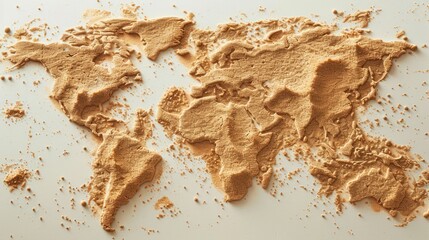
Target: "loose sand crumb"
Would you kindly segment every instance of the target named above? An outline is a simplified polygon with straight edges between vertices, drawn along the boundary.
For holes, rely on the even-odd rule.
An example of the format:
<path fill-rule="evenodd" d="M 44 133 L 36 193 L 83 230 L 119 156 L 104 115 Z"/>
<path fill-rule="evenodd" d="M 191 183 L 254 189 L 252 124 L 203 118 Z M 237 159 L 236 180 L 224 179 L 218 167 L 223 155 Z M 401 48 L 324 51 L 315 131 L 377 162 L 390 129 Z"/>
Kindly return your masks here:
<path fill-rule="evenodd" d="M 25 115 L 26 114 L 22 104 L 20 101 L 17 101 L 14 106 L 12 106 L 4 110 L 4 114 L 5 114 L 7 118 L 23 118 Z"/>
<path fill-rule="evenodd" d="M 423 217 L 428 218 L 429 218 L 429 209 L 427 210 L 425 210 L 427 211 L 423 213 Z"/>
<path fill-rule="evenodd" d="M 400 31 L 396 34 L 397 39 L 398 38 L 402 38 L 401 37 L 405 36 L 405 32 L 406 31 L 402 30 Z"/>
<path fill-rule="evenodd" d="M 358 11 L 355 13 L 347 15 L 344 16 L 344 22 L 353 22 L 360 23 L 360 27 L 364 28 L 368 27 L 370 20 L 371 22 L 372 16 L 371 18 L 372 10 L 367 10 L 365 11 Z"/>
<path fill-rule="evenodd" d="M 165 196 L 161 198 L 157 200 L 157 201 L 154 206 L 154 208 L 158 210 L 163 208 L 165 209 L 169 209 L 173 207 L 174 205 L 168 197 Z"/>
<path fill-rule="evenodd" d="M 23 168 L 14 168 L 16 169 L 11 169 L 4 179 L 4 183 L 9 187 L 10 191 L 12 191 L 19 188 L 23 189 L 25 186 L 29 177 L 31 176 L 30 172 L 27 169 Z"/>

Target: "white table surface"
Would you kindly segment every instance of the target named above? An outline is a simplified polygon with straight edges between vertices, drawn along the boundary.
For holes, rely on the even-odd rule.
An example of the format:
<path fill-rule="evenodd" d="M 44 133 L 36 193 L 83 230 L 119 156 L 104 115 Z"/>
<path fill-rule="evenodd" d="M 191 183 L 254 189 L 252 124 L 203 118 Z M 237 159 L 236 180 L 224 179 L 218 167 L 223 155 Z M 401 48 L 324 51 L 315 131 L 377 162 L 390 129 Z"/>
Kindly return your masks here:
<path fill-rule="evenodd" d="M 161 152 L 164 159 L 164 172 L 159 183 L 148 189 L 142 188 L 127 206 L 121 207 L 116 219 L 126 228 L 112 235 L 103 231 L 97 217 L 78 203 L 88 198 L 85 190 L 70 194 L 68 188 L 78 189 L 83 184 L 88 182 L 91 175 L 91 155 L 84 151 L 83 146 L 93 149 L 97 146 L 87 131 L 69 122 L 65 115 L 54 106 L 48 97 L 53 80 L 40 65 L 32 63 L 15 72 L 6 72 L 7 63 L 3 61 L 0 65 L 0 75 L 12 76 L 13 80 L 0 82 L 0 109 L 18 100 L 23 102 L 27 115 L 24 119 L 13 122 L 0 115 L 0 164 L 23 164 L 31 170 L 39 169 L 41 176 L 30 178 L 28 185 L 33 192 L 17 191 L 10 193 L 5 185 L 0 184 L 0 239 L 44 239 L 179 239 L 397 239 L 429 239 L 429 221 L 420 216 L 404 228 L 395 227 L 396 221 L 387 219 L 388 214 L 383 211 L 375 212 L 369 204 L 346 205 L 346 211 L 340 216 L 321 218 L 323 212 L 336 212 L 332 200 L 322 200 L 298 186 L 303 185 L 313 189 L 314 179 L 305 171 L 288 181 L 288 185 L 280 188 L 284 196 L 273 197 L 256 185 L 250 189 L 246 199 L 223 207 L 213 199 L 222 199 L 224 195 L 211 185 L 210 178 L 204 171 L 204 163 L 198 159 L 179 162 L 165 150 L 171 143 L 157 123 L 155 133 L 157 146 L 148 145 Z M 375 15 L 370 25 L 371 37 L 394 41 L 398 30 L 405 30 L 410 42 L 419 46 L 429 43 L 429 6 L 427 1 L 317 1 L 307 0 L 285 1 L 235 1 L 227 0 L 205 1 L 155 1 L 136 1 L 142 8 L 144 14 L 150 18 L 169 16 L 185 17 L 184 10 L 195 13 L 195 20 L 200 28 L 213 28 L 218 24 L 228 22 L 230 17 L 237 20 L 249 21 L 283 17 L 306 16 L 318 21 L 331 23 L 335 17 L 331 10 L 336 9 L 349 13 L 374 7 L 383 11 Z M 429 48 L 421 48 L 416 52 L 400 59 L 380 87 L 380 96 L 392 95 L 393 106 L 400 104 L 417 107 L 404 117 L 409 128 L 383 122 L 381 126 L 367 131 L 374 136 L 385 136 L 397 143 L 411 145 L 414 152 L 429 160 L 429 137 L 424 134 L 429 131 L 428 85 L 422 86 L 423 81 L 429 81 L 429 74 L 418 71 L 429 69 Z M 15 1 L 0 0 L 0 36 L 6 26 L 16 29 L 32 19 L 38 18 L 60 32 L 50 38 L 57 41 L 65 29 L 82 24 L 81 14 L 88 8 L 106 9 L 119 16 L 121 4 L 129 1 L 81 0 L 66 1 L 50 0 Z M 135 96 L 126 91 L 119 93 L 127 97 L 133 108 L 155 109 L 165 90 L 174 85 L 187 88 L 196 82 L 186 75 L 187 71 L 168 50 L 159 57 L 156 68 L 149 68 L 152 64 L 148 59 L 137 65 L 145 81 L 134 90 Z M 153 204 L 161 196 L 168 196 L 181 212 L 178 216 L 158 220 Z M 395 120 L 402 117 L 390 111 L 390 106 L 371 105 L 367 111 L 361 114 L 361 120 L 380 118 L 384 114 Z M 304 166 L 300 163 L 285 161 L 279 158 L 278 167 L 284 167 L 288 172 Z M 185 169 L 185 164 L 193 168 L 196 173 L 179 176 Z M 173 60 L 175 72 L 170 70 L 164 59 Z M 194 198 L 198 192 L 200 201 L 206 200 L 207 204 L 195 203 Z M 160 231 L 149 235 L 143 228 Z M 37 88 L 31 83 L 36 80 L 42 80 Z M 258 12 L 259 6 L 266 7 L 266 12 Z M 61 216 L 69 217 L 73 222 L 64 221 Z M 76 206 L 72 209 L 71 198 L 76 200 Z M 63 157 L 64 150 L 70 153 Z M 62 223 L 71 230 L 61 227 Z M 312 207 L 315 202 L 319 207 Z M 142 204 L 149 199 L 150 203 Z"/>

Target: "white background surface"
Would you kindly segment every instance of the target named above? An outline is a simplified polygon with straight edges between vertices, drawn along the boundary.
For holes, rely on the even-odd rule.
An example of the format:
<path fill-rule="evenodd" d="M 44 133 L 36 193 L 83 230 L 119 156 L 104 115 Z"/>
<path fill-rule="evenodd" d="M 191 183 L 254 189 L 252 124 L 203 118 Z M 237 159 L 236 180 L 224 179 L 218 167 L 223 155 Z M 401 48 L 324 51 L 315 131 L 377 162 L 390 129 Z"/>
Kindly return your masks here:
<path fill-rule="evenodd" d="M 223 207 L 213 199 L 223 199 L 222 194 L 211 185 L 209 176 L 202 171 L 204 164 L 198 160 L 180 162 L 164 150 L 171 144 L 158 124 L 155 133 L 156 146 L 149 143 L 150 148 L 159 150 L 164 159 L 164 172 L 159 183 L 148 189 L 142 188 L 127 206 L 120 209 L 116 219 L 126 228 L 112 235 L 103 231 L 96 217 L 87 209 L 81 207 L 79 201 L 88 199 L 85 191 L 70 194 L 68 188 L 78 188 L 89 181 L 91 174 L 90 162 L 93 156 L 82 150 L 85 146 L 92 150 L 96 145 L 87 131 L 70 123 L 64 114 L 54 107 L 48 97 L 53 80 L 39 64 L 28 64 L 22 71 L 6 72 L 7 63 L 3 61 L 0 65 L 0 75 L 12 76 L 13 80 L 0 82 L 0 108 L 4 108 L 18 100 L 23 102 L 27 115 L 24 119 L 14 122 L 0 115 L 0 164 L 20 163 L 32 170 L 39 169 L 41 173 L 40 179 L 33 177 L 28 184 L 33 192 L 21 191 L 9 192 L 5 185 L 0 185 L 0 239 L 67 239 L 191 239 L 346 239 L 427 239 L 429 235 L 429 222 L 420 216 L 405 228 L 394 227 L 397 222 L 387 219 L 388 214 L 384 212 L 375 213 L 368 204 L 346 205 L 347 209 L 341 216 L 327 214 L 327 219 L 321 217 L 322 212 L 336 213 L 332 203 L 300 188 L 300 184 L 316 191 L 318 186 L 313 186 L 314 179 L 305 171 L 279 189 L 285 195 L 274 197 L 254 184 L 244 200 Z M 411 42 L 418 45 L 429 44 L 429 7 L 426 1 L 377 1 L 375 5 L 372 1 L 311 1 L 307 0 L 281 1 L 183 1 L 139 1 L 134 3 L 141 5 L 144 14 L 150 18 L 169 16 L 185 17 L 183 10 L 194 12 L 197 25 L 201 28 L 214 27 L 218 24 L 228 22 L 230 17 L 236 20 L 248 21 L 295 16 L 305 16 L 330 23 L 334 20 L 333 9 L 343 10 L 349 13 L 374 7 L 382 10 L 371 23 L 372 37 L 395 41 L 395 34 L 400 30 L 405 30 Z M 413 151 L 429 160 L 428 137 L 423 134 L 429 132 L 428 101 L 428 86 L 422 86 L 423 81 L 429 81 L 429 74 L 417 71 L 429 69 L 429 50 L 421 47 L 417 52 L 400 59 L 380 88 L 380 96 L 392 95 L 393 107 L 400 103 L 414 108 L 404 116 L 394 115 L 388 106 L 372 106 L 361 116 L 362 120 L 380 118 L 385 114 L 391 119 L 391 124 L 382 121 L 381 127 L 370 130 L 372 135 L 384 135 L 397 143 L 413 145 Z M 0 23 L 1 35 L 5 26 L 17 29 L 30 20 L 39 18 L 60 33 L 51 38 L 56 41 L 65 29 L 82 24 L 80 15 L 88 8 L 106 9 L 119 15 L 121 4 L 117 1 L 109 2 L 102 0 L 98 4 L 95 0 L 67 1 L 18 1 L 0 0 Z M 119 93 L 128 98 L 132 106 L 147 109 L 155 107 L 165 90 L 174 85 L 187 87 L 196 82 L 186 75 L 187 71 L 170 52 L 162 54 L 155 65 L 147 60 L 137 65 L 145 81 L 131 91 Z M 181 212 L 178 216 L 158 220 L 153 205 L 161 196 L 168 196 Z M 278 167 L 285 167 L 286 173 L 302 166 L 299 162 L 279 160 Z M 403 116 L 410 127 L 405 128 L 394 123 Z M 194 169 L 194 174 L 180 175 L 186 165 Z M 170 70 L 164 59 L 173 60 L 175 72 Z M 197 195 L 208 204 L 196 204 L 193 199 Z M 36 80 L 42 80 L 37 88 L 31 83 Z M 70 203 L 73 197 L 77 202 L 73 210 Z M 143 228 L 159 231 L 150 235 Z M 258 12 L 259 6 L 267 7 L 265 12 Z M 73 222 L 63 221 L 62 216 L 69 217 Z M 71 227 L 70 232 L 59 225 Z M 152 199 L 149 203 L 143 204 L 147 199 Z M 63 157 L 64 150 L 70 153 Z M 65 181 L 59 180 L 64 175 Z"/>

